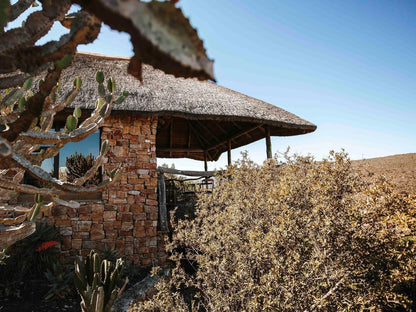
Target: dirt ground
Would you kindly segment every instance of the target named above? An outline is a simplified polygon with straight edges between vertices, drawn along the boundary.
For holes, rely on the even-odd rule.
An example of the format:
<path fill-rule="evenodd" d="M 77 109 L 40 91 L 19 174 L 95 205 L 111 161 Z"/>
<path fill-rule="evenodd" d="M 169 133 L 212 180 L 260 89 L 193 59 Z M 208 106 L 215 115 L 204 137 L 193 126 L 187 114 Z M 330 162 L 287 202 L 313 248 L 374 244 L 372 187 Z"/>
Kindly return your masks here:
<path fill-rule="evenodd" d="M 400 190 L 405 190 L 412 193 L 416 193 L 416 153 L 410 153 L 408 154 L 401 154 L 384 157 L 352 161 L 353 166 L 357 169 L 362 172 L 363 177 L 367 179 L 374 179 L 382 175 L 383 175 L 395 184 L 397 185 Z"/>

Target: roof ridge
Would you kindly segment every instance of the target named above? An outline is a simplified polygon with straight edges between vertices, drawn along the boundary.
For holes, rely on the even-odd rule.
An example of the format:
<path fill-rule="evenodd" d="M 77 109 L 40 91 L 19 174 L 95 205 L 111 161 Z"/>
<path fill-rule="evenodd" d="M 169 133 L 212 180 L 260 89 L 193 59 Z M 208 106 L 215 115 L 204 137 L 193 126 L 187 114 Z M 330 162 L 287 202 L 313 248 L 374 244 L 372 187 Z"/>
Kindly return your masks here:
<path fill-rule="evenodd" d="M 114 60 L 129 60 L 132 58 L 130 57 L 116 56 L 103 54 L 92 52 L 83 52 L 77 51 L 76 53 L 77 55 L 88 56 L 92 56 L 97 57 Z"/>

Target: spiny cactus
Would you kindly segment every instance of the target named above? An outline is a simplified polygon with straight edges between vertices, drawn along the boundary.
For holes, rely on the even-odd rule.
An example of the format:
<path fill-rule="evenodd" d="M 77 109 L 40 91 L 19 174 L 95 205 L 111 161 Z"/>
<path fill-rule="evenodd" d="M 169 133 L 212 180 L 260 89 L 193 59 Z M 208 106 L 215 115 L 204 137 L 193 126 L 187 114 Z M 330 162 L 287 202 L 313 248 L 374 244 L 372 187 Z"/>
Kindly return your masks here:
<path fill-rule="evenodd" d="M 76 152 L 72 156 L 67 157 L 66 161 L 67 173 L 67 178 L 68 182 L 72 182 L 76 179 L 82 177 L 93 167 L 95 159 L 91 153 L 85 157 L 85 156 Z M 100 183 L 100 176 L 99 172 L 95 172 L 92 178 L 85 182 L 84 185 L 96 185 Z"/>
<path fill-rule="evenodd" d="M 100 152 L 96 159 L 90 155 L 86 157 L 75 154 L 69 165 L 70 176 L 68 181 L 57 181 L 50 172 L 46 172 L 40 166 L 44 160 L 56 156 L 64 145 L 70 142 L 78 142 L 95 132 L 103 125 L 104 118 L 109 116 L 113 103 L 121 104 L 128 94 L 124 92 L 116 98 L 116 85 L 113 78 L 108 79 L 107 87 L 110 93 L 103 86 L 104 75 L 100 70 L 97 74 L 98 90 L 98 98 L 95 104 L 95 108 L 90 117 L 80 121 L 82 114 L 81 108 L 76 107 L 71 115 L 67 117 L 65 127 L 60 131 L 52 132 L 54 117 L 74 100 L 82 85 L 81 77 L 76 77 L 73 82 L 73 88 L 62 99 L 58 95 L 61 89 L 61 81 L 55 81 L 53 86 L 41 107 L 39 116 L 32 119 L 27 131 L 20 133 L 17 141 L 9 143 L 0 138 L 0 191 L 0 195 L 9 194 L 9 190 L 31 194 L 35 194 L 35 202 L 32 208 L 25 210 L 26 217 L 22 216 L 5 218 L 0 214 L 0 225 L 11 226 L 17 230 L 15 235 L 8 234 L 8 241 L 0 239 L 0 249 L 5 248 L 10 244 L 21 238 L 24 233 L 22 222 L 34 222 L 39 212 L 49 209 L 55 203 L 68 206 L 76 207 L 80 205 L 72 201 L 68 202 L 61 200 L 59 196 L 68 192 L 96 192 L 120 178 L 119 167 L 109 174 L 109 178 L 102 182 L 101 174 L 97 172 L 99 167 L 106 161 L 105 155 L 110 147 L 108 141 L 103 141 Z M 36 97 L 31 90 L 35 79 L 29 78 L 19 87 L 0 92 L 0 133 L 6 133 L 18 122 L 21 115 L 27 114 L 27 105 Z M 36 180 L 36 185 L 26 185 L 18 175 L 25 171 Z M 54 64 L 56 68 L 61 68 L 69 65 L 73 55 L 67 55 Z M 38 81 L 40 90 L 45 84 L 51 83 L 48 78 Z M 41 195 L 48 195 L 52 197 L 53 202 L 45 203 Z M 27 235 L 33 233 L 34 227 L 33 225 L 31 231 L 27 231 Z M 41 145 L 47 145 L 47 147 L 41 149 Z M 12 172 L 11 168 L 20 168 Z M 5 210 L 0 207 L 0 212 Z M 18 228 L 21 224 L 23 228 Z"/>
<path fill-rule="evenodd" d="M 128 282 L 128 277 L 120 289 L 117 285 L 121 278 L 124 270 L 125 262 L 120 258 L 114 263 L 108 260 L 101 260 L 100 256 L 92 249 L 90 253 L 83 261 L 81 257 L 77 258 L 75 265 L 75 274 L 74 281 L 78 292 L 81 297 L 81 308 L 83 312 L 107 312 L 112 311 L 112 307 L 115 301 L 121 294 L 124 290 Z"/>

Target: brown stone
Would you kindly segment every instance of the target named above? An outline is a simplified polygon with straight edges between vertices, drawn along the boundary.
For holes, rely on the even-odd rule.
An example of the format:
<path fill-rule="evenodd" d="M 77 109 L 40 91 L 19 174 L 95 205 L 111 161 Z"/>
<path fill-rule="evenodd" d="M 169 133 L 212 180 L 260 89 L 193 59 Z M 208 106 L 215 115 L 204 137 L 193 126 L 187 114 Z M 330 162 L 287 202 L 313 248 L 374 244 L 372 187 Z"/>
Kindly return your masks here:
<path fill-rule="evenodd" d="M 82 239 L 72 239 L 72 249 L 78 250 L 81 249 L 82 243 Z"/>
<path fill-rule="evenodd" d="M 145 207 L 141 204 L 132 204 L 130 207 L 130 211 L 134 213 L 142 212 L 144 208 Z"/>
<path fill-rule="evenodd" d="M 92 207 L 89 205 L 81 205 L 78 209 L 78 213 L 81 214 L 91 214 L 92 210 Z"/>
<path fill-rule="evenodd" d="M 140 213 L 134 213 L 133 215 L 133 219 L 136 221 L 146 220 L 146 213 L 142 212 Z"/>
<path fill-rule="evenodd" d="M 125 245 L 125 244 L 124 240 L 118 239 L 115 243 L 115 248 L 118 249 L 123 249 Z"/>
<path fill-rule="evenodd" d="M 157 206 L 158 204 L 159 203 L 155 200 L 149 199 L 147 199 L 146 202 L 147 205 L 153 206 Z"/>
<path fill-rule="evenodd" d="M 79 220 L 85 221 L 90 220 L 91 220 L 91 215 L 90 213 L 88 214 L 80 214 L 79 216 Z"/>
<path fill-rule="evenodd" d="M 90 236 L 89 232 L 74 232 L 72 236 L 73 239 L 82 239 L 89 238 L 89 234 Z"/>
<path fill-rule="evenodd" d="M 67 219 L 56 219 L 55 224 L 57 227 L 64 226 L 71 226 L 71 220 Z"/>
<path fill-rule="evenodd" d="M 101 231 L 92 231 L 90 236 L 91 240 L 98 241 L 96 240 L 100 240 L 106 237 L 105 236 L 104 230 L 99 230 Z"/>
<path fill-rule="evenodd" d="M 112 221 L 116 220 L 117 212 L 115 211 L 104 211 L 103 214 L 103 219 L 106 221 Z"/>
<path fill-rule="evenodd" d="M 71 247 L 71 238 L 70 236 L 66 236 L 62 238 L 62 242 L 61 247 L 62 250 L 69 250 Z"/>
<path fill-rule="evenodd" d="M 119 212 L 118 216 L 117 217 L 119 218 L 121 214 L 120 213 L 124 213 L 129 212 L 130 208 L 130 206 L 128 205 L 119 205 L 118 208 L 118 212 Z"/>
<path fill-rule="evenodd" d="M 129 231 L 133 229 L 133 222 L 124 221 L 123 223 L 122 221 L 121 230 L 125 231 Z"/>
<path fill-rule="evenodd" d="M 90 231 L 92 223 L 92 221 L 77 221 L 76 224 L 76 231 L 83 232 L 85 232 Z"/>
<path fill-rule="evenodd" d="M 92 211 L 92 213 L 99 213 L 104 211 L 104 205 L 100 205 L 96 204 L 98 205 L 92 205 L 91 209 Z"/>
<path fill-rule="evenodd" d="M 124 146 L 113 146 L 113 152 L 114 156 L 119 157 L 127 157 L 128 155 L 128 149 L 123 147 Z"/>
<path fill-rule="evenodd" d="M 132 221 L 133 219 L 133 213 L 129 212 L 124 212 L 120 214 L 119 214 L 121 222 L 122 221 Z"/>
<path fill-rule="evenodd" d="M 144 228 L 135 228 L 134 231 L 134 237 L 146 237 L 146 229 Z"/>
<path fill-rule="evenodd" d="M 91 220 L 96 221 L 102 221 L 103 219 L 103 212 L 99 212 L 95 213 L 92 213 L 91 216 Z"/>
<path fill-rule="evenodd" d="M 83 241 L 82 244 L 82 248 L 83 250 L 87 249 L 91 250 L 92 249 L 96 249 L 97 247 L 97 242 L 95 241 Z"/>
<path fill-rule="evenodd" d="M 59 231 L 62 236 L 71 236 L 73 234 L 73 230 L 71 226 L 70 225 L 68 226 L 61 226 L 59 227 Z"/>
<path fill-rule="evenodd" d="M 122 230 L 119 231 L 119 236 L 122 237 L 128 237 L 132 235 L 132 231 L 130 230 L 126 231 Z"/>
<path fill-rule="evenodd" d="M 109 238 L 113 239 L 117 238 L 117 232 L 115 231 L 106 231 L 105 234 L 105 238 Z"/>
<path fill-rule="evenodd" d="M 106 231 L 109 230 L 113 230 L 114 228 L 114 222 L 110 221 L 104 221 L 103 224 L 103 226 Z"/>
<path fill-rule="evenodd" d="M 110 203 L 117 204 L 123 204 L 127 203 L 127 199 L 125 198 L 110 198 L 109 201 Z"/>
<path fill-rule="evenodd" d="M 156 234 L 156 228 L 147 228 L 146 231 L 146 236 L 155 236 Z"/>

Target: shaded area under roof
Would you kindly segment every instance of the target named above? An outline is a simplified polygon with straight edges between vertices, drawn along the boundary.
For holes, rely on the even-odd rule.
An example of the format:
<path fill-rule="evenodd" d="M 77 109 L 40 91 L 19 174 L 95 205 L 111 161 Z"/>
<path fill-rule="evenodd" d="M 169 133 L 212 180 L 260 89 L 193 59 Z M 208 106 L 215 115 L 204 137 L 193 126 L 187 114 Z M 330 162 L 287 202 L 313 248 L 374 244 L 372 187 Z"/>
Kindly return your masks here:
<path fill-rule="evenodd" d="M 293 114 L 273 105 L 207 81 L 203 82 L 193 79 L 176 78 L 148 65 L 143 65 L 143 84 L 127 73 L 128 58 L 112 57 L 93 54 L 78 53 L 72 66 L 65 70 L 62 79 L 62 90 L 66 91 L 71 90 L 74 77 L 79 76 L 83 79 L 83 85 L 71 107 L 79 106 L 84 109 L 94 109 L 97 96 L 97 84 L 95 80 L 96 71 L 101 70 L 106 77 L 114 77 L 119 91 L 127 90 L 129 95 L 121 105 L 114 105 L 112 114 L 124 114 L 154 115 L 159 116 L 156 144 L 157 157 L 176 158 L 181 158 L 185 157 L 198 160 L 204 160 L 204 154 L 208 160 L 217 160 L 222 153 L 228 150 L 230 144 L 232 149 L 249 144 L 265 137 L 268 130 L 272 136 L 286 136 L 303 134 L 311 132 L 317 129 L 315 125 Z"/>

